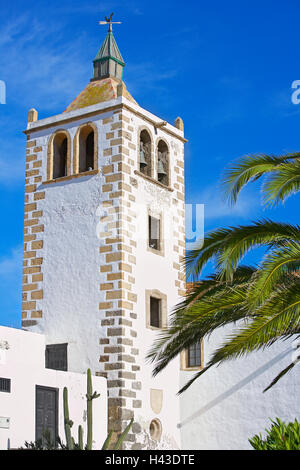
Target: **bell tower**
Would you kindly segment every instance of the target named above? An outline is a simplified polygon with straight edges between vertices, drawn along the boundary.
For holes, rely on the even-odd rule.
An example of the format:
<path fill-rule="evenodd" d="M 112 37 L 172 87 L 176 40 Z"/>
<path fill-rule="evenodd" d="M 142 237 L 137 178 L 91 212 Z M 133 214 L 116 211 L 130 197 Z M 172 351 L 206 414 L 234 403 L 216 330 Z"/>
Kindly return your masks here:
<path fill-rule="evenodd" d="M 185 278 L 179 268 L 185 250 L 184 161 L 184 136 L 182 119 L 177 118 L 173 126 L 140 106 L 127 90 L 122 78 L 124 63 L 113 36 L 111 16 L 105 23 L 109 23 L 109 31 L 94 61 L 94 77 L 63 113 L 39 121 L 37 111 L 33 109 L 28 113 L 25 190 L 22 328 L 45 334 L 48 345 L 65 345 L 68 370 L 85 373 L 89 366 L 93 373 L 107 377 L 109 426 L 115 433 L 115 439 L 134 416 L 134 425 L 124 444 L 125 449 L 180 448 L 179 419 L 179 361 L 175 360 L 158 377 L 152 378 L 152 367 L 145 358 L 157 334 L 167 326 L 170 312 L 185 291 Z"/>

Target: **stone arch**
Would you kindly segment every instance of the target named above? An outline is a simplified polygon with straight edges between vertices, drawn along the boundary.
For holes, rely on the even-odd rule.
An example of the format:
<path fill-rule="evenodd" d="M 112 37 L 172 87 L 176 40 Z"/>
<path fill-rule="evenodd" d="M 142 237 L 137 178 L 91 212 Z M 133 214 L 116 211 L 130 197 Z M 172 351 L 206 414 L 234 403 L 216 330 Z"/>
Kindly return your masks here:
<path fill-rule="evenodd" d="M 147 176 L 152 177 L 153 171 L 153 140 L 151 132 L 147 127 L 144 126 L 139 128 L 138 135 L 137 150 L 138 148 L 138 170 Z M 141 165 L 141 151 L 143 150 L 144 154 L 144 158 L 147 164 L 148 165 Z M 144 145 L 142 150 L 141 147 L 141 142 Z"/>
<path fill-rule="evenodd" d="M 71 169 L 71 139 L 70 135 L 68 131 L 64 129 L 59 129 L 52 134 L 50 138 L 48 143 L 47 156 L 47 180 L 50 180 L 65 176 L 69 176 Z"/>
<path fill-rule="evenodd" d="M 96 125 L 92 122 L 88 122 L 81 125 L 77 130 L 74 138 L 73 145 L 73 173 L 76 174 L 87 171 L 89 171 L 91 167 L 93 171 L 98 169 L 98 129 Z"/>
<path fill-rule="evenodd" d="M 168 143 L 163 139 L 164 138 L 159 137 L 156 142 L 156 172 L 155 177 L 158 181 L 164 185 L 169 187 L 170 185 L 170 152 Z M 159 161 L 161 161 L 162 166 L 165 173 L 164 175 L 159 175 Z"/>

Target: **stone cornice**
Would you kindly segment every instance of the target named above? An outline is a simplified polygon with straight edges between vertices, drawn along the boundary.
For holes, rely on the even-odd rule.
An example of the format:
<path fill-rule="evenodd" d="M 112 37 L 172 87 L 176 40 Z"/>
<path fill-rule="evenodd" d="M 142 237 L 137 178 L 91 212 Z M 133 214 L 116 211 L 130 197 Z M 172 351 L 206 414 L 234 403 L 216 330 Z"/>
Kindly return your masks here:
<path fill-rule="evenodd" d="M 96 109 L 91 109 L 80 113 L 76 110 L 78 112 L 72 112 L 73 116 L 67 115 L 71 113 L 63 113 L 57 116 L 57 119 L 51 122 L 47 119 L 39 121 L 37 121 L 30 127 L 23 131 L 26 136 L 42 130 L 67 124 L 71 122 L 75 122 L 83 119 L 113 111 L 125 109 L 133 113 L 137 116 L 148 122 L 154 126 L 160 129 L 168 134 L 185 143 L 188 141 L 185 138 L 174 130 L 174 131 L 169 127 L 175 127 L 168 124 L 161 127 L 162 120 L 149 113 L 138 106 L 131 105 L 128 100 L 123 99 L 120 102 L 110 106 Z M 138 110 L 139 107 L 144 112 Z"/>

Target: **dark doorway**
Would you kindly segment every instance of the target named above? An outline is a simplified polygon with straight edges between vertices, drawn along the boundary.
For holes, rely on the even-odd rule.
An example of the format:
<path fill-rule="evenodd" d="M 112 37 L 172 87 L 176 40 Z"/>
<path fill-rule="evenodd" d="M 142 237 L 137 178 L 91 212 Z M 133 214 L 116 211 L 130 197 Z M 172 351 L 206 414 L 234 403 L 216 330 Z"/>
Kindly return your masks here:
<path fill-rule="evenodd" d="M 55 443 L 58 436 L 58 389 L 54 388 L 46 387 L 37 385 L 36 388 L 36 440 L 41 439 L 45 441 L 44 437 L 44 433 L 49 433 L 50 438 L 51 442 Z"/>

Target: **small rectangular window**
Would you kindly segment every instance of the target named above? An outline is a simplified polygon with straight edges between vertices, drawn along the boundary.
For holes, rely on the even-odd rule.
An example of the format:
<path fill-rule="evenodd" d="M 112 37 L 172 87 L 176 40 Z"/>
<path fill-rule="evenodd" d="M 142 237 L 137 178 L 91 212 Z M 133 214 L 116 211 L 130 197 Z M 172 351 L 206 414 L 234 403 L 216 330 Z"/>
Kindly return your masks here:
<path fill-rule="evenodd" d="M 67 343 L 65 344 L 61 344 L 47 345 L 46 348 L 46 368 L 57 370 L 67 371 L 68 369 L 67 358 L 67 348 L 68 344 Z"/>
<path fill-rule="evenodd" d="M 187 352 L 187 367 L 200 367 L 201 365 L 201 343 L 199 340 L 198 342 L 188 347 Z"/>
<path fill-rule="evenodd" d="M 162 327 L 161 326 L 161 299 L 156 298 L 154 297 L 150 297 L 150 326 L 158 328 Z"/>
<path fill-rule="evenodd" d="M 5 378 L 0 378 L 0 392 L 4 392 L 9 393 L 11 392 L 11 379 Z"/>
<path fill-rule="evenodd" d="M 149 247 L 155 250 L 160 250 L 161 241 L 160 240 L 160 219 L 154 218 L 156 217 L 149 216 Z"/>

